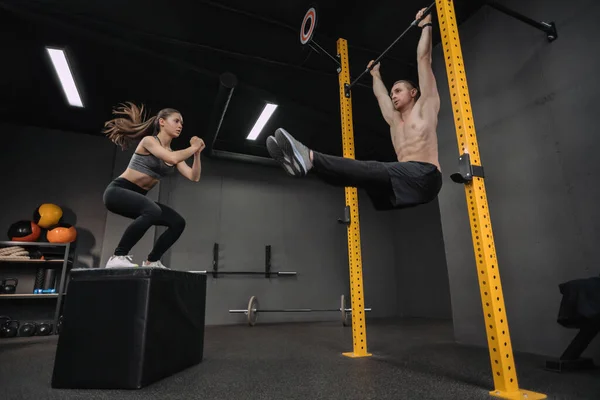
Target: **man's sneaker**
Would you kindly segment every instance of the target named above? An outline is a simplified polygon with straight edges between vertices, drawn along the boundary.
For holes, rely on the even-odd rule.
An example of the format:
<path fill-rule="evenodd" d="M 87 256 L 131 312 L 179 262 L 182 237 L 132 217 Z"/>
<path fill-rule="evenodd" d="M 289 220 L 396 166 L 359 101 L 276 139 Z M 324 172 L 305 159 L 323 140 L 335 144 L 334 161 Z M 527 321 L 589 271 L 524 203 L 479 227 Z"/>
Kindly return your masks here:
<path fill-rule="evenodd" d="M 285 159 L 290 159 L 289 165 L 294 175 L 298 177 L 305 176 L 312 167 L 312 163 L 310 160 L 310 149 L 295 139 L 286 131 L 282 128 L 278 128 L 275 133 L 275 139 L 278 146 L 281 150 Z"/>
<path fill-rule="evenodd" d="M 132 260 L 132 255 L 122 256 L 112 255 L 106 264 L 106 268 L 121 268 L 134 267 L 138 267 L 138 264 L 133 263 Z"/>
<path fill-rule="evenodd" d="M 278 145 L 276 140 L 274 136 L 269 136 L 266 141 L 266 146 L 268 151 L 272 158 L 280 163 L 288 175 L 295 176 L 295 174 L 291 166 L 291 161 L 289 157 L 286 157 L 281 149 Z"/>
<path fill-rule="evenodd" d="M 160 260 L 152 262 L 147 261 L 143 261 L 142 266 L 143 267 L 163 268 L 168 268 L 162 264 Z"/>

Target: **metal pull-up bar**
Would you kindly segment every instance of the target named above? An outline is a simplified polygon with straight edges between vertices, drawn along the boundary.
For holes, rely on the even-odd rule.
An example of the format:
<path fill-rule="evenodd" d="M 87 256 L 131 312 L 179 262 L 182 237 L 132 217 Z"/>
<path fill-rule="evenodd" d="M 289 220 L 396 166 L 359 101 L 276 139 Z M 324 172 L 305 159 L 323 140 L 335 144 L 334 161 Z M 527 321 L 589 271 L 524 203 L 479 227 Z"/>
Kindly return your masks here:
<path fill-rule="evenodd" d="M 395 39 L 381 54 L 381 55 L 376 58 L 372 64 L 368 67 L 352 82 L 348 85 L 345 86 L 345 96 L 348 97 L 350 96 L 350 92 L 352 88 L 365 74 L 370 72 L 379 62 L 391 49 L 399 40 L 405 36 L 408 31 L 417 26 L 429 14 L 436 3 L 434 1 L 423 13 L 420 19 L 415 19 L 405 30 L 402 34 Z"/>
<path fill-rule="evenodd" d="M 558 38 L 557 30 L 554 22 L 546 23 L 548 22 L 539 22 L 532 19 L 502 5 L 494 1 L 485 1 L 487 5 L 497 10 L 515 18 L 533 27 L 543 31 L 547 34 L 548 41 L 552 42 Z"/>

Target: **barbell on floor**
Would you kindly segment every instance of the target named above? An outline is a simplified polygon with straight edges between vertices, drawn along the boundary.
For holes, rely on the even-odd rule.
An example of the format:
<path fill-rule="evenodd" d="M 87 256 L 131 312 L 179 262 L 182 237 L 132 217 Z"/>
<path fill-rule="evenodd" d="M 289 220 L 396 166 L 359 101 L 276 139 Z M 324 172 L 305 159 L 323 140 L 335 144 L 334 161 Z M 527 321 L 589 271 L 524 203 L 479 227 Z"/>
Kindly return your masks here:
<path fill-rule="evenodd" d="M 256 323 L 258 313 L 277 313 L 300 312 L 341 312 L 342 324 L 345 326 L 349 325 L 349 316 L 353 310 L 345 307 L 345 296 L 341 294 L 340 304 L 340 308 L 334 309 L 311 309 L 307 308 L 295 309 L 260 309 L 257 297 L 252 295 L 249 300 L 247 309 L 237 309 L 229 310 L 229 313 L 242 313 L 247 315 L 247 320 L 249 325 L 253 327 Z M 364 308 L 365 312 L 371 311 L 371 308 Z"/>

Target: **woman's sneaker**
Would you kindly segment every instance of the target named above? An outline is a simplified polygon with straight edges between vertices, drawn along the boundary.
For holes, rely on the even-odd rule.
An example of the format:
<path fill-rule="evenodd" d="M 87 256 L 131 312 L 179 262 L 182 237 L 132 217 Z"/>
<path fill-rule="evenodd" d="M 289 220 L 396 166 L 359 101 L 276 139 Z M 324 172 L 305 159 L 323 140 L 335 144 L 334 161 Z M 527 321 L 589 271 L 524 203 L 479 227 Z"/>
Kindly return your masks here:
<path fill-rule="evenodd" d="M 121 268 L 134 267 L 138 267 L 139 265 L 132 262 L 132 255 L 122 256 L 112 255 L 106 264 L 106 268 Z"/>
<path fill-rule="evenodd" d="M 152 262 L 147 261 L 143 261 L 142 266 L 143 267 L 148 267 L 161 268 L 166 268 L 164 269 L 168 268 L 162 264 L 160 260 Z"/>

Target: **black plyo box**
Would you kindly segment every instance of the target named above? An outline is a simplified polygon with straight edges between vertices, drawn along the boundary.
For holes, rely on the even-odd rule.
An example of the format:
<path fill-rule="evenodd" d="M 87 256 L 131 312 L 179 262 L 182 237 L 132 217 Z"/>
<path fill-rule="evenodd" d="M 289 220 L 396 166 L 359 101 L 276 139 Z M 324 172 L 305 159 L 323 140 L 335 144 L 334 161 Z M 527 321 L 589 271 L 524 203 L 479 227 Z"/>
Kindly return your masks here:
<path fill-rule="evenodd" d="M 203 357 L 207 275 L 159 268 L 140 268 L 89 269 L 72 269 L 64 309 L 64 320 L 58 342 L 52 379 L 52 388 L 103 389 L 138 389 L 200 363 Z"/>

